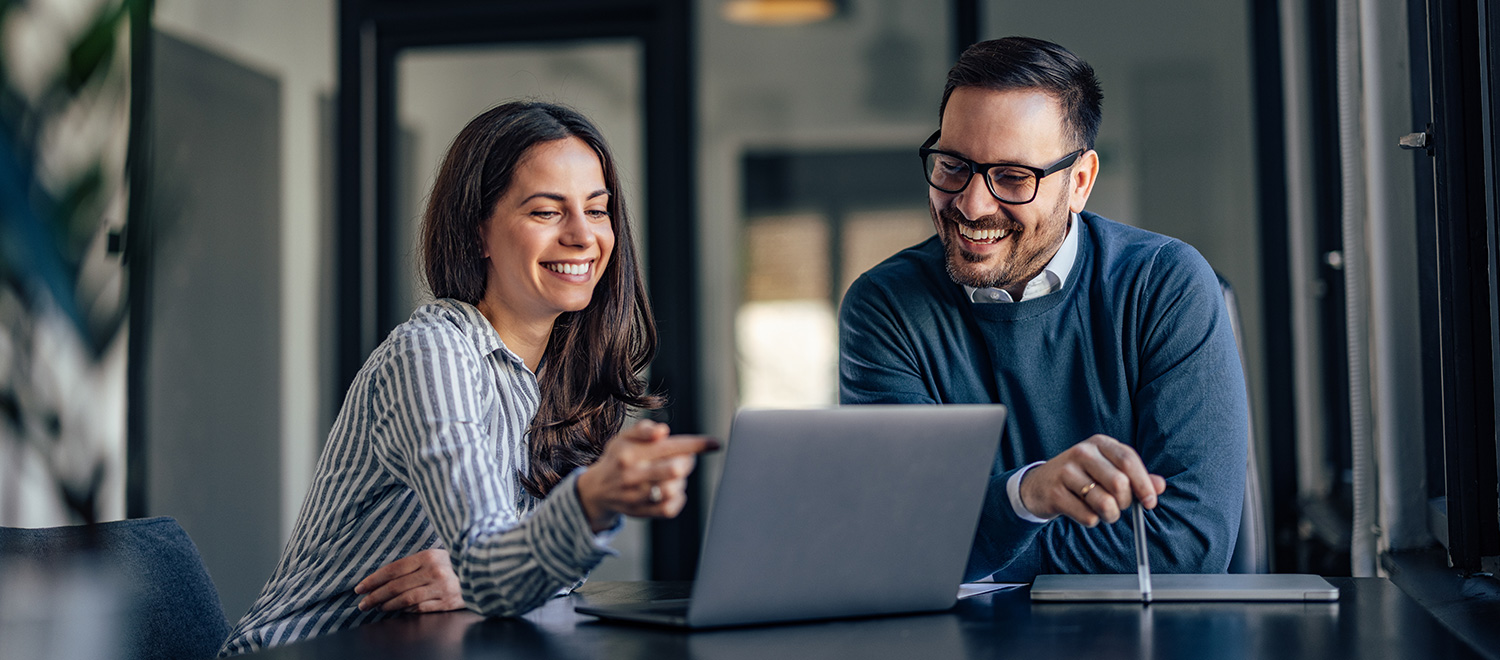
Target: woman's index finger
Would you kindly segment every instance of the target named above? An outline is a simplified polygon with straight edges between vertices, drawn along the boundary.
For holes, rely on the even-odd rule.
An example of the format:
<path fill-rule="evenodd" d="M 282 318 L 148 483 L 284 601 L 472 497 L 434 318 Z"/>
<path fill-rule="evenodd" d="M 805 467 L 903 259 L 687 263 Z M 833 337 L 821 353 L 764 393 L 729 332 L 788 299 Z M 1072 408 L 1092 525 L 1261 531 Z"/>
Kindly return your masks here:
<path fill-rule="evenodd" d="M 721 447 L 718 440 L 709 436 L 693 435 L 677 435 L 667 437 L 652 447 L 650 452 L 651 458 L 658 458 L 686 454 L 697 454 L 715 451 Z"/>

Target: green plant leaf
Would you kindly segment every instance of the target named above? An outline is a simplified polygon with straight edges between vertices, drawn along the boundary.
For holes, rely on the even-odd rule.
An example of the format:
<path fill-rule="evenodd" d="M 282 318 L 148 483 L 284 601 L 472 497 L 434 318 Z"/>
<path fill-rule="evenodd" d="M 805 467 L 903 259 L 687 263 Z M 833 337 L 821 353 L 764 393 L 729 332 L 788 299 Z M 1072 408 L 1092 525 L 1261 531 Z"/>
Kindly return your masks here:
<path fill-rule="evenodd" d="M 104 5 L 99 11 L 90 26 L 78 39 L 70 49 L 65 77 L 65 84 L 69 93 L 76 94 L 91 81 L 108 70 L 116 49 L 117 35 L 128 14 L 128 3 Z"/>

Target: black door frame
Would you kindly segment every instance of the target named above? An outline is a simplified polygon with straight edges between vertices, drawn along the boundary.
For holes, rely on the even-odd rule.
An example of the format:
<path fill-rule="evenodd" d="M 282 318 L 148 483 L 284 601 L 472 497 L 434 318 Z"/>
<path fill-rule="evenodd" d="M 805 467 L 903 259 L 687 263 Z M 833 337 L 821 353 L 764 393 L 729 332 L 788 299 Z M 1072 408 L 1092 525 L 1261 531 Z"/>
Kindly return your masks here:
<path fill-rule="evenodd" d="M 127 297 L 130 302 L 126 381 L 125 511 L 127 519 L 148 517 L 147 498 L 149 473 L 147 467 L 150 441 L 146 425 L 147 356 L 149 348 L 152 277 L 151 247 L 155 240 L 148 212 L 151 175 L 151 153 L 145 146 L 150 136 L 150 112 L 153 105 L 152 88 L 154 84 L 153 27 L 154 0 L 143 0 L 130 6 L 130 107 L 126 162 L 128 194 L 122 261 L 127 270 Z"/>
<path fill-rule="evenodd" d="M 695 197 L 696 165 L 691 1 L 687 0 L 424 0 L 341 0 L 339 8 L 338 76 L 336 286 L 337 377 L 332 395 L 335 407 L 370 352 L 401 319 L 392 301 L 398 276 L 389 267 L 398 230 L 394 210 L 394 148 L 397 140 L 395 62 L 402 50 L 415 47 L 528 43 L 621 37 L 639 39 L 644 51 L 645 146 L 648 286 L 656 316 L 661 349 L 650 370 L 653 390 L 668 393 L 670 403 L 662 415 L 680 433 L 702 432 L 699 359 L 697 232 Z M 650 533 L 651 579 L 690 579 L 696 570 L 702 513 L 699 480 L 689 482 L 688 505 L 675 520 L 654 522 Z"/>
<path fill-rule="evenodd" d="M 1282 57 L 1282 22 L 1279 3 L 1272 0 L 1249 0 L 1248 5 L 1251 48 L 1256 179 L 1258 196 L 1264 352 L 1266 356 L 1291 356 L 1293 342 L 1291 256 L 1285 131 L 1284 68 Z M 1267 517 L 1271 522 L 1269 567 L 1286 573 L 1296 565 L 1298 524 L 1295 379 L 1290 358 L 1282 359 L 1267 358 L 1262 362 L 1265 370 L 1264 407 L 1268 424 L 1264 437 L 1268 447 L 1270 490 Z"/>

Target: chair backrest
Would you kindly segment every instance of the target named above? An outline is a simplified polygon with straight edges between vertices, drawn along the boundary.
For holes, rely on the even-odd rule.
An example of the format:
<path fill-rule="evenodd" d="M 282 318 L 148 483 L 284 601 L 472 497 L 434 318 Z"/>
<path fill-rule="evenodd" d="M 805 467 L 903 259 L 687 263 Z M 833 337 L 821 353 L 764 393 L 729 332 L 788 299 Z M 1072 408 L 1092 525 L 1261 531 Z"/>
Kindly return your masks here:
<path fill-rule="evenodd" d="M 75 556 L 78 550 L 89 547 L 105 569 L 126 579 L 131 587 L 120 655 L 127 658 L 213 658 L 230 632 L 217 591 L 192 540 L 174 519 L 166 517 L 100 523 L 91 529 L 81 526 L 30 529 L 0 527 L 0 558 L 20 556 L 51 564 Z"/>
<path fill-rule="evenodd" d="M 1265 503 L 1262 495 L 1256 437 L 1252 412 L 1249 428 L 1246 477 L 1243 508 L 1236 545 L 1231 556 L 1229 573 L 1267 573 L 1269 569 L 1269 555 L 1264 515 Z M 1242 365 L 1248 365 L 1236 295 L 1232 286 L 1222 275 L 1216 273 L 1225 300 Z M 1247 375 L 1246 390 L 1248 399 L 1250 390 Z"/>

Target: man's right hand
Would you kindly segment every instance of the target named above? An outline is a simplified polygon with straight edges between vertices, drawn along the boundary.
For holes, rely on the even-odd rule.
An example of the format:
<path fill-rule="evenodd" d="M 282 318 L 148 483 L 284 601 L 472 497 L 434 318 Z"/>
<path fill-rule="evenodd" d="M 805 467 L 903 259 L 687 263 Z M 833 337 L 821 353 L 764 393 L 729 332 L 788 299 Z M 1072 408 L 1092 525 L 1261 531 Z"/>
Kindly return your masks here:
<path fill-rule="evenodd" d="M 1088 527 L 1095 527 L 1099 522 L 1114 523 L 1132 502 L 1138 500 L 1149 510 L 1156 506 L 1157 496 L 1165 491 L 1166 483 L 1163 477 L 1149 473 L 1133 448 L 1105 435 L 1094 435 L 1070 448 L 1052 459 L 1026 472 L 1019 486 L 1022 503 L 1029 512 L 1041 519 L 1064 515 Z"/>

